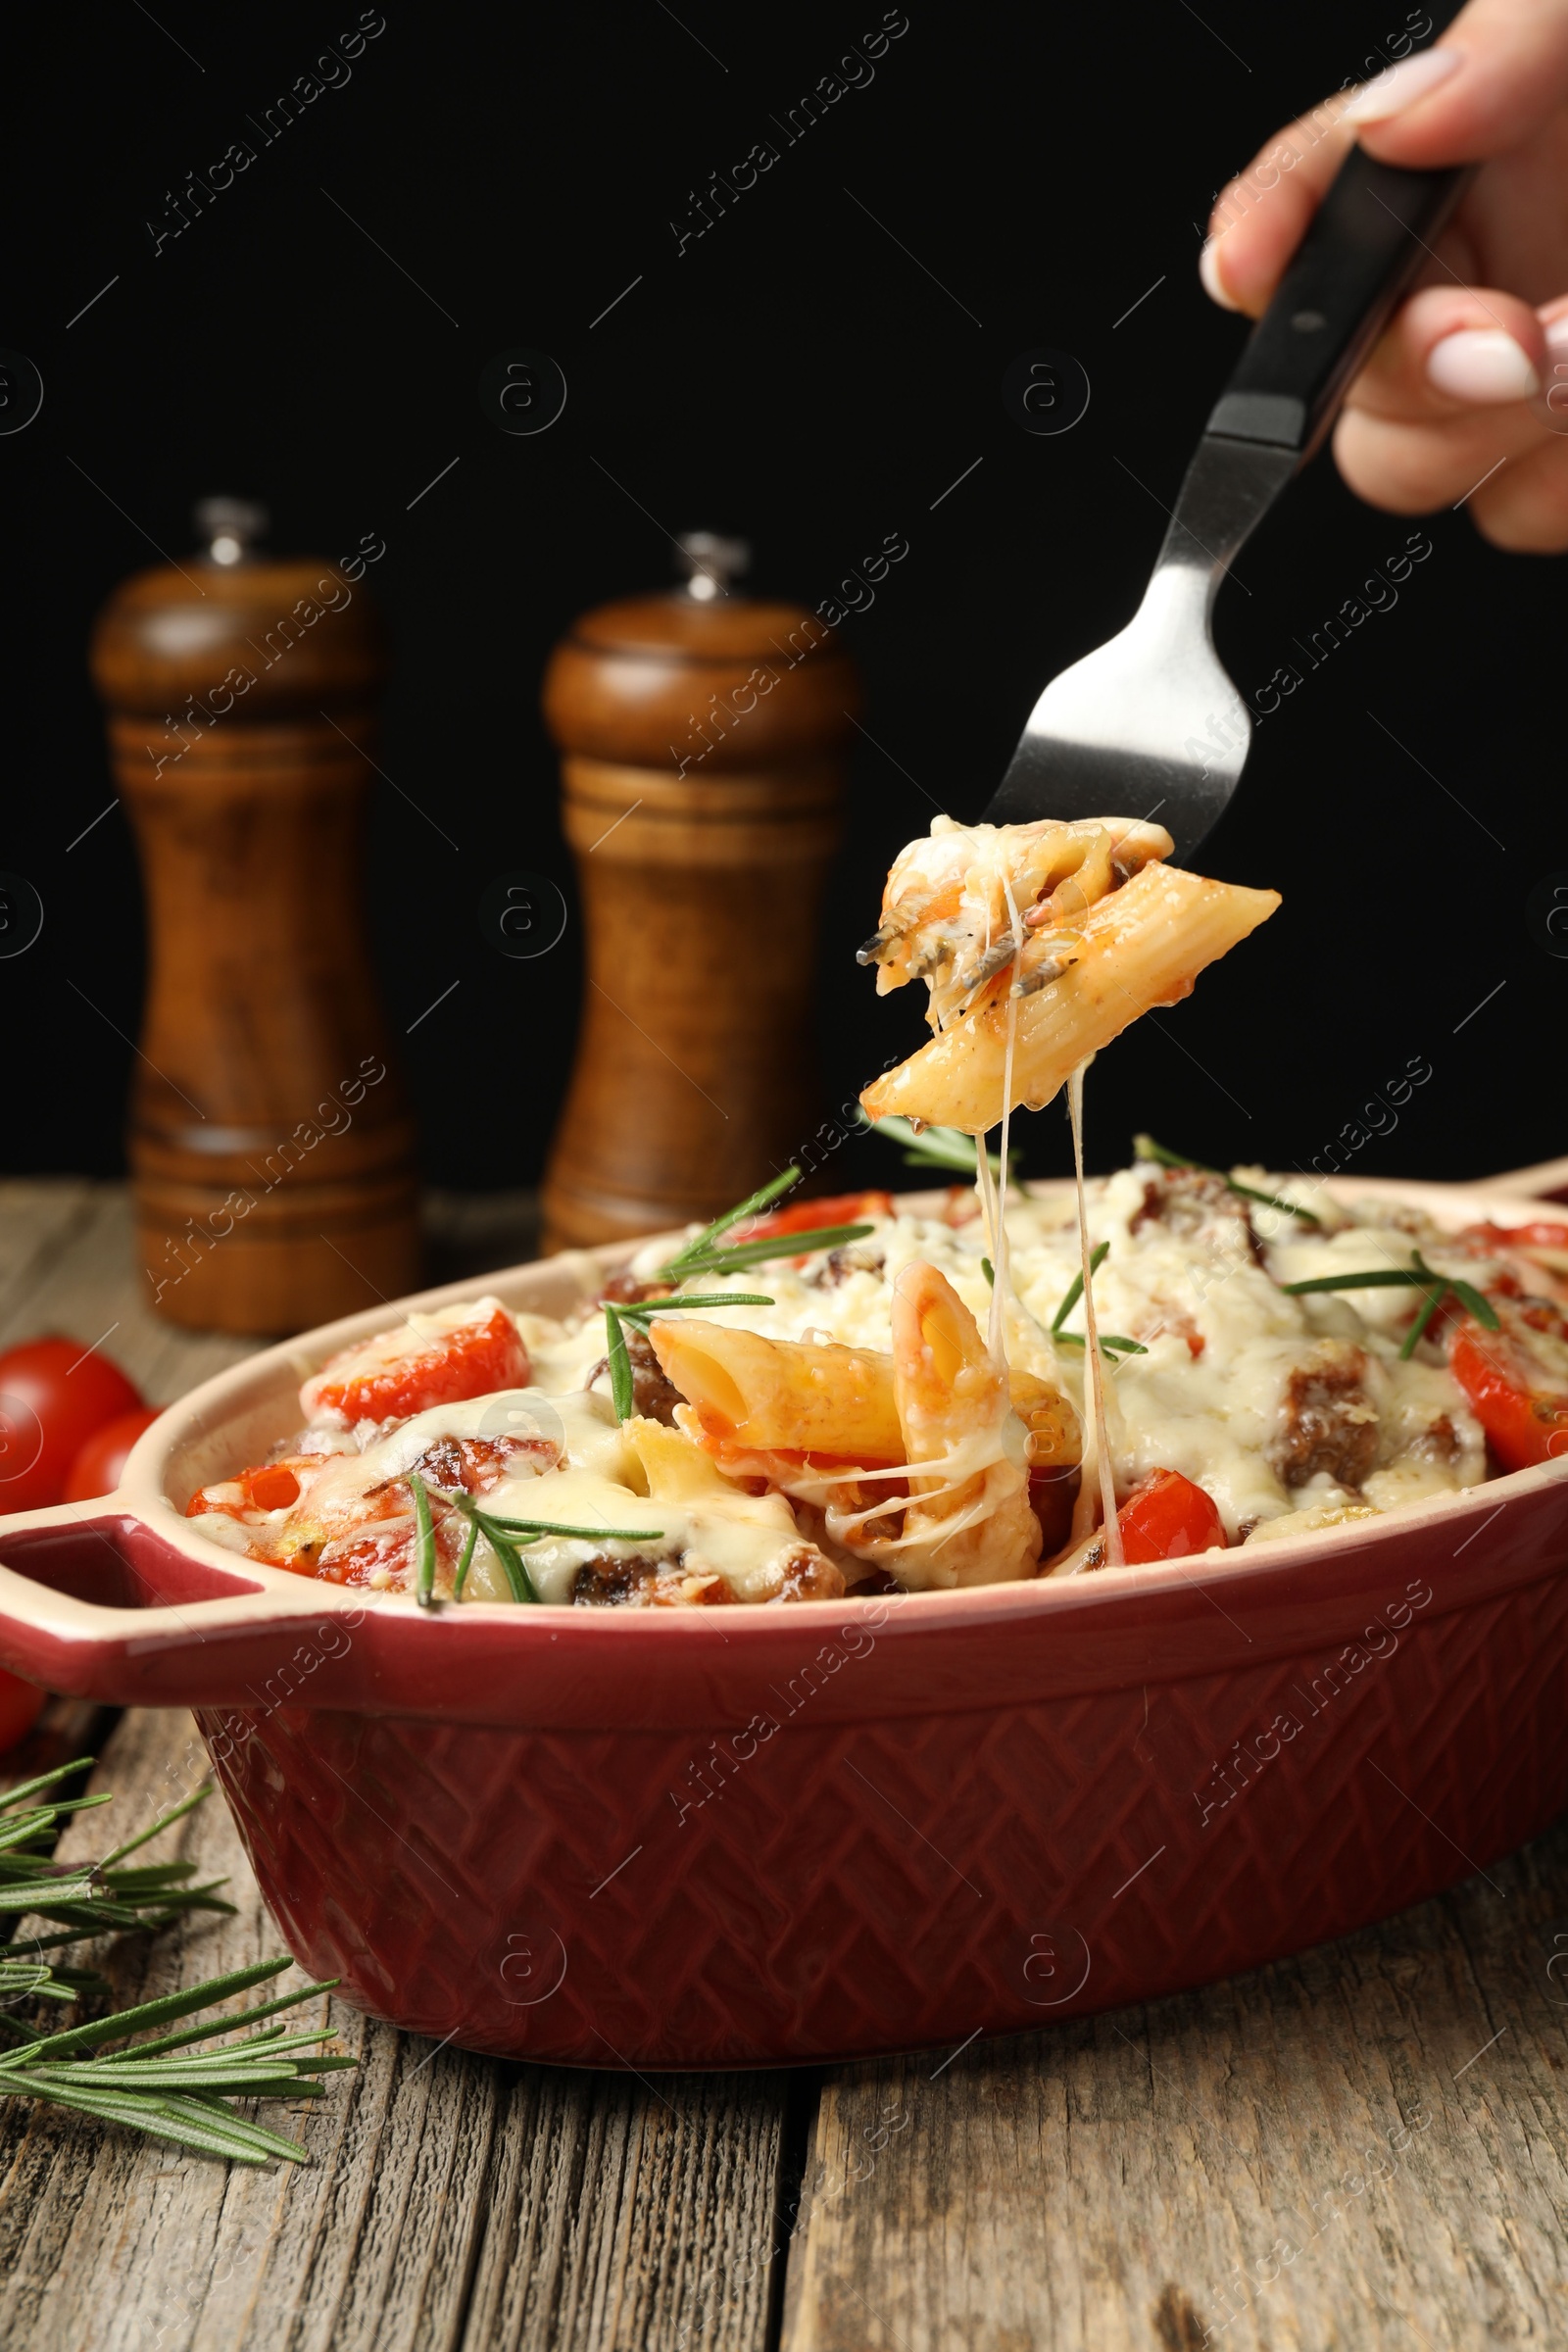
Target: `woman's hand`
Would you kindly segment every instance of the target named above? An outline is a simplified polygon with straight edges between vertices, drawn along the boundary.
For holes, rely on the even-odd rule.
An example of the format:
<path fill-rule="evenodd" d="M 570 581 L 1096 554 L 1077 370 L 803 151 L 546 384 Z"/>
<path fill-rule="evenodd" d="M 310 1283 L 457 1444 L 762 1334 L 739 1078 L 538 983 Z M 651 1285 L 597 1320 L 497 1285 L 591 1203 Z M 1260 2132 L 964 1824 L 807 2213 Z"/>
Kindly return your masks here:
<path fill-rule="evenodd" d="M 1412 55 L 1359 90 L 1326 102 L 1279 135 L 1217 199 L 1200 268 L 1212 299 L 1254 317 L 1262 313 L 1352 139 L 1383 162 L 1418 169 L 1478 162 L 1479 169 L 1417 283 L 1351 388 L 1334 434 L 1335 457 L 1348 486 L 1373 505 L 1406 514 L 1463 503 L 1484 536 L 1507 550 L 1544 553 L 1568 548 L 1568 0 L 1471 0 L 1437 46 Z"/>

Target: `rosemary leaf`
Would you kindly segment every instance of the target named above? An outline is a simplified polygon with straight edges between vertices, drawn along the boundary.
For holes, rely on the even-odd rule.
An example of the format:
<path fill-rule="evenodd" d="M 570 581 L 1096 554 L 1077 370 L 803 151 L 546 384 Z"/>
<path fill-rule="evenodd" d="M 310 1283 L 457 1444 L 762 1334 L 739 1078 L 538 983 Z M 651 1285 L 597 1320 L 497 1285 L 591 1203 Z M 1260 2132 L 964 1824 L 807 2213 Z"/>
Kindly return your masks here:
<path fill-rule="evenodd" d="M 1320 1224 L 1322 1220 L 1315 1212 L 1298 1204 L 1241 1183 L 1224 1171 L 1169 1150 L 1145 1133 L 1134 1137 L 1134 1157 L 1150 1160 L 1169 1168 L 1190 1170 L 1216 1176 L 1234 1193 L 1313 1224 Z"/>
<path fill-rule="evenodd" d="M 1426 1331 L 1443 1300 L 1444 1291 L 1435 1287 L 1429 1294 L 1424 1304 L 1413 1322 L 1399 1350 L 1399 1360 L 1409 1360 L 1419 1341 Z"/>
<path fill-rule="evenodd" d="M 152 1825 L 112 1851 L 97 1867 L 101 1873 L 108 1873 L 127 1855 L 154 1838 L 212 1795 L 215 1784 L 208 1780 L 190 1796 L 166 1812 L 160 1814 Z M 179 1870 L 187 1874 L 195 1865 L 175 1864 L 163 1866 L 169 1871 Z"/>
<path fill-rule="evenodd" d="M 710 1251 L 722 1235 L 744 1219 L 760 1213 L 800 1181 L 802 1171 L 797 1165 L 792 1165 L 715 1220 L 684 1246 L 671 1262 L 671 1267 L 686 1267 L 695 1258 Z"/>
<path fill-rule="evenodd" d="M 980 1259 L 981 1269 L 989 1287 L 995 1289 L 995 1272 L 992 1262 L 987 1255 Z"/>
<path fill-rule="evenodd" d="M 540 1596 L 518 1549 L 496 1522 L 476 1512 L 477 1523 L 502 1564 L 514 1602 L 538 1605 Z"/>
<path fill-rule="evenodd" d="M 87 1756 L 75 1759 L 30 1781 L 17 1786 L 0 1796 L 0 1812 L 10 1810 L 41 1790 L 74 1775 L 88 1768 L 98 1760 L 94 1757 Z"/>
<path fill-rule="evenodd" d="M 1309 1278 L 1282 1285 L 1281 1290 L 1290 1296 L 1366 1288 L 1396 1287 L 1424 1287 L 1430 1284 L 1441 1284 L 1444 1279 L 1429 1272 L 1412 1269 L 1384 1269 L 1343 1273 Z"/>
<path fill-rule="evenodd" d="M 434 1581 L 436 1561 L 436 1547 L 429 1494 L 422 1477 L 416 1471 L 409 1470 L 406 1481 L 413 1496 L 416 1527 L 416 1596 L 419 1607 L 427 1609 L 434 1605 Z"/>
<path fill-rule="evenodd" d="M 1051 1326 L 1051 1333 L 1054 1339 L 1062 1336 L 1061 1327 L 1081 1297 L 1084 1285 L 1082 1269 L 1075 1275 L 1056 1311 Z M 1090 1257 L 1089 1270 L 1092 1278 L 1108 1254 L 1110 1245 L 1107 1239 L 1096 1247 Z"/>
<path fill-rule="evenodd" d="M 618 1421 L 623 1422 L 632 1415 L 635 1403 L 631 1366 L 619 1307 L 606 1301 L 607 1348 L 613 1406 Z"/>
<path fill-rule="evenodd" d="M 886 1142 L 903 1144 L 905 1163 L 917 1166 L 936 1166 L 974 1177 L 978 1174 L 978 1140 L 960 1130 L 931 1125 L 916 1133 L 909 1121 L 895 1114 L 873 1122 L 861 1111 L 860 1124 Z M 1000 1178 L 1003 1169 L 1000 1153 L 987 1153 L 992 1172 Z M 1009 1181 L 1017 1181 L 1017 1151 L 1009 1152 Z"/>
<path fill-rule="evenodd" d="M 526 1519 L 501 1517 L 488 1522 L 509 1532 L 521 1532 L 533 1539 L 553 1537 L 594 1541 L 662 1541 L 666 1530 L 632 1529 L 607 1525 L 592 1528 Z"/>
<path fill-rule="evenodd" d="M 613 1310 L 622 1322 L 631 1322 L 637 1328 L 646 1330 L 648 1323 L 671 1310 L 701 1308 L 722 1308 L 738 1306 L 771 1306 L 776 1302 L 770 1298 L 760 1295 L 738 1294 L 677 1296 L 626 1305 L 617 1303 Z"/>
<path fill-rule="evenodd" d="M 459 1561 L 454 1582 L 454 1600 L 461 1601 L 464 1589 L 475 1550 L 479 1532 L 477 1521 L 470 1518 L 464 1548 Z"/>
<path fill-rule="evenodd" d="M 1109 1355 L 1118 1352 L 1150 1352 L 1146 1346 L 1129 1338 L 1102 1332 L 1098 1335 L 1101 1353 Z M 1058 1345 L 1080 1348 L 1087 1347 L 1085 1335 L 1063 1332 L 1058 1332 L 1054 1335 Z"/>
<path fill-rule="evenodd" d="M 1449 1276 L 1446 1286 L 1465 1307 L 1467 1312 L 1487 1329 L 1494 1331 L 1501 1329 L 1500 1320 L 1491 1302 L 1477 1290 L 1467 1282 Z"/>
<path fill-rule="evenodd" d="M 538 1605 L 540 1596 L 518 1549 L 505 1531 L 507 1524 L 481 1511 L 466 1494 L 436 1490 L 439 1498 L 461 1511 L 478 1532 L 483 1534 L 502 1565 L 514 1601 Z"/>
<path fill-rule="evenodd" d="M 862 1239 L 875 1229 L 868 1222 L 819 1228 L 807 1228 L 687 1257 L 661 1270 L 661 1279 L 679 1279 L 727 1274 L 758 1264 L 832 1249 Z"/>

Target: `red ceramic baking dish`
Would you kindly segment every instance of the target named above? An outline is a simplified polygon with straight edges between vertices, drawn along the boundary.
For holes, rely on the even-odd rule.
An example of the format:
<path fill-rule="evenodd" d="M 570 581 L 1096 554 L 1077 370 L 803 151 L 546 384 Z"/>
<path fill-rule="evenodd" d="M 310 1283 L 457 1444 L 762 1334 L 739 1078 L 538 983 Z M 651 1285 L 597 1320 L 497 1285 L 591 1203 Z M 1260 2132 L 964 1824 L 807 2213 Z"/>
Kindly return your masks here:
<path fill-rule="evenodd" d="M 1537 1834 L 1568 1800 L 1568 1463 L 1519 1473 L 1385 1518 L 1171 1566 L 907 1597 L 684 1613 L 466 1604 L 436 1613 L 259 1567 L 210 1547 L 180 1516 L 188 1495 L 296 1427 L 299 1379 L 346 1341 L 387 1326 L 384 1306 L 260 1354 L 204 1385 L 146 1432 L 113 1498 L 0 1521 L 0 1663 L 56 1690 L 117 1702 L 193 1706 L 270 1906 L 302 1966 L 342 1980 L 352 2000 L 411 2031 L 511 2058 L 635 2069 L 736 2067 L 846 2057 L 1016 2030 L 1209 1981 L 1353 1929 L 1432 1894 Z M 561 1313 L 623 1251 L 527 1265 L 483 1284 L 515 1306 Z M 1413 1200 L 1446 1223 L 1528 1218 L 1531 1202 L 1458 1188 L 1342 1183 L 1341 1193 Z M 474 1294 L 472 1283 L 422 1295 L 424 1305 Z"/>

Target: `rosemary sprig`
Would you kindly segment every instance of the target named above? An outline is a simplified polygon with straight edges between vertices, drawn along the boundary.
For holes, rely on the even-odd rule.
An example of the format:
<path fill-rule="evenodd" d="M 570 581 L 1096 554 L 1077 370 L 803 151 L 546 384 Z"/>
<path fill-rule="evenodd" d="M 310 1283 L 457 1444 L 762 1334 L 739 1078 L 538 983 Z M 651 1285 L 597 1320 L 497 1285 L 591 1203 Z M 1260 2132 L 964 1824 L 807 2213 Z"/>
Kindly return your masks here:
<path fill-rule="evenodd" d="M 1419 1250 L 1412 1250 L 1409 1269 L 1391 1268 L 1314 1277 L 1279 1286 L 1285 1293 L 1296 1296 L 1363 1288 L 1399 1287 L 1424 1288 L 1429 1295 L 1400 1349 L 1400 1360 L 1407 1360 L 1446 1297 L 1452 1295 L 1474 1319 L 1493 1332 L 1500 1328 L 1500 1321 L 1493 1305 L 1478 1289 L 1462 1279 L 1440 1274 L 1426 1263 Z"/>
<path fill-rule="evenodd" d="M 618 1307 L 607 1301 L 605 1307 L 607 1334 L 607 1351 L 613 1407 L 617 1421 L 622 1423 L 633 1414 L 635 1402 L 632 1368 L 626 1345 L 624 1324 Z"/>
<path fill-rule="evenodd" d="M 356 2058 L 320 2050 L 334 2035 L 332 2028 L 291 2035 L 276 2026 L 195 2055 L 173 2056 L 328 1991 L 338 1980 L 306 1985 L 247 2013 L 138 2043 L 129 2038 L 142 2031 L 205 2009 L 283 1972 L 293 1961 L 285 1955 L 220 1976 L 179 1992 L 41 2037 L 0 2054 L 0 2097 L 28 2097 L 128 2127 L 157 2139 L 255 2166 L 273 2158 L 308 2161 L 306 2148 L 250 2121 L 229 2104 L 230 2099 L 264 2096 L 319 2097 L 321 2074 L 358 2065 Z M 98 2045 L 122 2042 L 129 2046 L 105 2050 Z"/>
<path fill-rule="evenodd" d="M 1050 1327 L 1050 1336 L 1055 1344 L 1078 1348 L 1086 1347 L 1086 1336 L 1067 1332 L 1061 1327 L 1084 1292 L 1084 1280 L 1081 1268 L 1071 1282 L 1056 1310 Z M 1145 1345 L 1123 1336 L 1101 1332 L 1097 1335 L 1100 1351 L 1113 1360 L 1115 1353 L 1150 1352 Z M 1091 1280 L 1108 1255 L 1111 1244 L 1106 1239 L 1097 1246 L 1090 1255 L 1089 1270 Z"/>
<path fill-rule="evenodd" d="M 760 1213 L 800 1181 L 802 1170 L 794 1164 L 711 1223 L 683 1247 L 664 1271 L 667 1279 L 681 1279 L 671 1269 L 689 1267 L 694 1260 L 710 1252 L 721 1236 L 742 1220 Z"/>
<path fill-rule="evenodd" d="M 32 1912 L 74 1930 L 76 1935 L 160 1928 L 194 1909 L 230 1914 L 234 1907 L 215 1894 L 220 1881 L 189 1886 L 196 1865 L 185 1861 L 124 1869 L 122 1860 L 212 1794 L 209 1783 L 100 1862 L 59 1867 L 36 1848 L 50 1848 L 66 1817 L 113 1800 L 109 1796 L 28 1802 L 89 1765 L 91 1757 L 72 1761 L 0 1796 L 0 1916 Z M 45 1939 L 53 1943 L 74 1941 L 74 1936 Z"/>
<path fill-rule="evenodd" d="M 1190 1170 L 1216 1176 L 1234 1193 L 1313 1224 L 1320 1224 L 1322 1220 L 1313 1210 L 1241 1183 L 1222 1170 L 1170 1151 L 1145 1133 L 1134 1137 L 1134 1157 L 1150 1160 L 1169 1168 Z"/>
<path fill-rule="evenodd" d="M 483 1535 L 500 1561 L 514 1602 L 539 1605 L 540 1596 L 525 1563 L 502 1523 L 479 1509 L 466 1493 L 449 1493 L 436 1489 L 437 1496 L 467 1518 L 474 1533 Z M 470 1540 L 461 1572 L 466 1577 L 473 1546 Z M 455 1582 L 455 1597 L 460 1592 Z"/>
<path fill-rule="evenodd" d="M 1077 1303 L 1084 1290 L 1084 1275 L 1081 1269 L 1075 1275 L 1053 1319 L 1050 1329 L 1053 1339 L 1060 1338 L 1066 1317 Z M 1096 1247 L 1089 1259 L 1089 1272 L 1092 1279 L 1108 1254 L 1110 1245 L 1107 1239 Z"/>
<path fill-rule="evenodd" d="M 206 2009 L 292 1966 L 284 1955 L 86 2024 L 40 2035 L 7 2015 L 0 2026 L 17 2045 L 0 2052 L 0 2099 L 26 2097 L 125 2126 L 161 2140 L 254 2166 L 274 2157 L 301 2162 L 305 2148 L 255 2124 L 227 2102 L 261 2095 L 320 2096 L 319 2075 L 358 2061 L 320 2051 L 332 2030 L 288 2035 L 280 2026 L 195 2054 L 193 2047 L 258 2023 L 332 1987 L 315 1984 L 243 2014 L 143 2041 L 130 2038 L 145 2030 Z M 43 1956 L 107 1929 L 159 1928 L 188 1909 L 233 1910 L 206 1888 L 183 1886 L 195 1865 L 180 1862 L 123 1868 L 124 1860 L 212 1793 L 207 1785 L 97 1862 L 70 1869 L 25 1849 L 49 1839 L 64 1819 L 111 1797 L 28 1802 L 92 1763 L 83 1757 L 0 1795 L 0 1879 L 10 1911 L 26 1909 L 71 1922 L 64 1932 L 40 1936 L 0 1959 L 0 1995 L 64 2004 L 111 1988 L 95 1971 L 57 1967 Z"/>
<path fill-rule="evenodd" d="M 869 1222 L 826 1227 L 799 1229 L 671 1262 L 660 1270 L 655 1279 L 675 1280 L 705 1276 L 724 1276 L 758 1264 L 837 1248 L 861 1239 L 875 1230 Z"/>
<path fill-rule="evenodd" d="M 1127 1337 L 1101 1332 L 1098 1336 L 1100 1350 L 1108 1356 L 1117 1352 L 1149 1352 L 1148 1347 Z M 1086 1336 L 1058 1331 L 1054 1336 L 1058 1345 L 1080 1348 L 1086 1347 Z"/>
<path fill-rule="evenodd" d="M 416 1527 L 416 1598 L 421 1608 L 433 1606 L 436 1547 L 429 1494 L 422 1477 L 412 1469 L 406 1478 L 413 1496 Z"/>
<path fill-rule="evenodd" d="M 894 1114 L 872 1122 L 861 1110 L 859 1117 L 861 1125 L 884 1141 L 905 1145 L 905 1164 L 920 1166 L 938 1166 L 973 1177 L 978 1174 L 978 1140 L 962 1131 L 938 1125 L 925 1127 L 917 1133 L 908 1120 Z M 1019 1153 L 1014 1150 L 1008 1153 L 1009 1181 L 1017 1181 Z M 1003 1164 L 1000 1152 L 986 1154 L 993 1174 L 1000 1178 Z"/>

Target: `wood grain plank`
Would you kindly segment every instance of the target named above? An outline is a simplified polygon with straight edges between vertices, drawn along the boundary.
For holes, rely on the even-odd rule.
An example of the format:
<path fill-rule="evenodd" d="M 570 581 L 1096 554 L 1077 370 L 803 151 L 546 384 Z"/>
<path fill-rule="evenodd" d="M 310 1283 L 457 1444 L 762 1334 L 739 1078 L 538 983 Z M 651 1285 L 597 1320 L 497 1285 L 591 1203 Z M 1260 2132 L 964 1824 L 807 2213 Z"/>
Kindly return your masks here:
<path fill-rule="evenodd" d="M 304 2113 L 262 2111 L 311 2147 L 310 2167 L 230 2168 L 47 2112 L 0 2110 L 0 2341 L 25 2352 L 428 2352 L 589 2347 L 591 2352 L 671 2352 L 678 2346 L 762 2352 L 784 2090 L 780 2077 L 636 2080 L 505 2065 L 435 2046 L 322 2002 L 362 2065 Z M 101 1956 L 122 2002 L 147 1996 L 281 1949 L 221 1801 L 212 1799 L 169 1838 L 208 1875 L 226 1871 L 237 1916 L 156 1940 L 123 1937 Z M 116 1789 L 116 1806 L 70 1829 L 63 1859 L 131 1835 L 200 1782 L 206 1758 L 187 1716 L 140 1711 L 122 1717 L 94 1782 Z"/>
<path fill-rule="evenodd" d="M 1097 2352 L 1257 2352 L 1345 2346 L 1463 2352 L 1515 2339 L 1561 2343 L 1568 2329 L 1568 1825 L 1503 1864 L 1383 1927 L 1202 1992 L 1028 2036 L 844 2071 L 824 2089 L 789 2265 L 786 2352 L 935 2352 L 1094 2346 Z"/>

